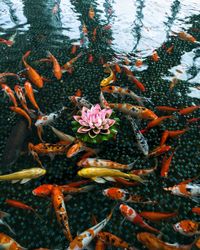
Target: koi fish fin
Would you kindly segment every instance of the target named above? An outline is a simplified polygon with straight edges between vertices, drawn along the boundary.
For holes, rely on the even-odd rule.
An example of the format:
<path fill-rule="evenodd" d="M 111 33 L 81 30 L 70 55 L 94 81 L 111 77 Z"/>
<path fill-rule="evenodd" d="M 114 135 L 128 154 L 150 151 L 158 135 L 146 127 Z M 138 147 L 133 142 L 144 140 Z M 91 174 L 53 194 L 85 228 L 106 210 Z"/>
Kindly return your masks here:
<path fill-rule="evenodd" d="M 50 153 L 48 154 L 52 162 L 54 160 L 55 156 L 55 154 Z"/>
<path fill-rule="evenodd" d="M 26 179 L 22 179 L 20 182 L 20 184 L 24 184 L 31 180 L 32 179 L 24 178 Z"/>
<path fill-rule="evenodd" d="M 189 197 L 191 200 L 197 203 L 199 203 L 200 201 L 200 197 Z"/>
<path fill-rule="evenodd" d="M 12 180 L 11 183 L 14 184 L 20 181 L 21 180 Z"/>
<path fill-rule="evenodd" d="M 128 165 L 128 170 L 132 170 L 133 167 L 138 160 L 139 158 L 139 156 L 136 160 L 129 164 Z"/>
<path fill-rule="evenodd" d="M 1 224 L 7 227 L 10 231 L 12 233 L 16 235 L 15 231 L 10 227 L 8 223 L 2 220 L 0 220 L 0 224 Z"/>
<path fill-rule="evenodd" d="M 107 181 L 116 182 L 116 180 L 112 177 L 107 176 L 102 178 L 105 179 Z"/>
<path fill-rule="evenodd" d="M 66 195 L 64 198 L 64 202 L 68 202 L 72 197 L 72 195 Z"/>
<path fill-rule="evenodd" d="M 91 190 L 96 186 L 93 185 L 89 185 L 85 186 L 81 188 L 81 192 L 87 192 Z"/>
<path fill-rule="evenodd" d="M 102 178 L 96 177 L 91 178 L 92 180 L 98 183 L 105 183 L 106 181 Z"/>

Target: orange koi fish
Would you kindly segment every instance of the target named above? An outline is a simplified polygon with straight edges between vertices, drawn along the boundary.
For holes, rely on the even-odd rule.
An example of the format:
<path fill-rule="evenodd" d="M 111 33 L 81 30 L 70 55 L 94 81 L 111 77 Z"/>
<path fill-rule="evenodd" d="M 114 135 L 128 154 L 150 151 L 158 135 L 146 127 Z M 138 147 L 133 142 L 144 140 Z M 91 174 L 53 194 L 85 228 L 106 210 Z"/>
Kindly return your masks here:
<path fill-rule="evenodd" d="M 88 15 L 90 19 L 94 19 L 95 15 L 95 14 L 94 10 L 92 6 L 90 6 L 89 10 Z"/>
<path fill-rule="evenodd" d="M 170 119 L 174 117 L 170 115 L 171 116 L 165 116 L 159 117 L 156 119 L 148 123 L 147 127 L 144 129 L 144 133 L 145 132 L 149 130 L 154 127 L 158 126 L 167 119 Z"/>
<path fill-rule="evenodd" d="M 190 106 L 192 107 L 188 107 L 180 110 L 179 113 L 179 114 L 184 115 L 190 114 L 191 113 L 199 109 L 200 107 L 200 106 Z"/>
<path fill-rule="evenodd" d="M 92 54 L 89 54 L 88 57 L 88 62 L 91 63 L 92 63 L 94 59 Z"/>
<path fill-rule="evenodd" d="M 114 200 L 128 202 L 133 203 L 150 204 L 154 203 L 153 201 L 144 199 L 144 198 L 138 195 L 133 195 L 131 194 L 126 190 L 114 187 L 113 187 L 103 190 L 103 195 L 109 198 Z"/>
<path fill-rule="evenodd" d="M 150 157 L 154 156 L 152 157 L 158 156 L 164 153 L 169 151 L 171 148 L 172 147 L 165 144 L 161 145 L 163 146 L 159 146 L 155 148 L 152 152 L 150 152 L 148 156 Z"/>
<path fill-rule="evenodd" d="M 118 183 L 123 185 L 124 186 L 135 186 L 139 185 L 139 183 L 134 181 L 125 180 L 125 179 L 119 177 L 115 177 L 114 180 Z"/>
<path fill-rule="evenodd" d="M 30 128 L 31 128 L 32 122 L 30 116 L 26 113 L 27 112 L 22 109 L 21 108 L 12 106 L 13 107 L 10 107 L 11 110 L 16 113 L 22 116 L 27 120 L 29 125 L 27 126 Z"/>
<path fill-rule="evenodd" d="M 137 59 L 135 63 L 136 68 L 137 67 L 141 67 L 143 65 L 143 61 L 141 59 Z"/>
<path fill-rule="evenodd" d="M 172 91 L 175 86 L 176 86 L 179 81 L 179 79 L 175 77 L 173 77 L 171 81 L 169 86 L 169 90 Z"/>
<path fill-rule="evenodd" d="M 136 248 L 131 246 L 130 244 L 113 234 L 109 232 L 107 232 L 103 231 L 105 232 L 100 232 L 97 234 L 97 238 L 103 242 L 103 243 L 112 247 L 113 246 L 119 248 L 121 248 L 129 250 L 137 250 Z"/>
<path fill-rule="evenodd" d="M 163 177 L 168 177 L 168 173 L 171 162 L 175 152 L 175 150 L 174 150 L 169 157 L 170 158 L 167 158 L 166 154 L 163 159 L 162 164 L 160 176 Z"/>
<path fill-rule="evenodd" d="M 92 153 L 90 154 L 96 154 L 96 151 L 93 149 L 86 146 L 82 141 L 79 140 L 77 141 L 68 149 L 67 153 L 67 157 L 70 158 L 74 156 L 80 152 L 84 151 L 88 151 Z"/>
<path fill-rule="evenodd" d="M 66 72 L 67 72 L 71 73 L 72 71 L 71 72 L 72 68 L 72 65 L 82 56 L 82 52 L 81 51 L 78 55 L 67 62 L 61 67 L 63 73 Z"/>
<path fill-rule="evenodd" d="M 200 207 L 195 207 L 194 208 L 193 207 L 191 211 L 193 211 L 191 212 L 198 214 L 196 215 L 200 215 Z"/>
<path fill-rule="evenodd" d="M 182 31 L 177 33 L 176 32 L 172 32 L 175 33 L 177 36 L 178 34 L 178 36 L 181 40 L 188 41 L 192 43 L 198 43 L 196 39 L 196 38 L 189 34 Z"/>
<path fill-rule="evenodd" d="M 131 170 L 133 167 L 135 163 L 135 162 L 128 164 L 122 164 L 109 160 L 94 158 L 85 158 L 81 160 L 77 163 L 77 166 L 81 167 L 85 167 L 87 168 L 91 167 L 104 168 L 116 169 L 123 170 Z"/>
<path fill-rule="evenodd" d="M 179 111 L 180 109 L 168 106 L 156 106 L 156 109 L 160 111 L 173 112 Z"/>
<path fill-rule="evenodd" d="M 48 51 L 48 56 L 53 64 L 53 71 L 54 75 L 58 81 L 59 80 L 62 78 L 62 74 L 61 67 L 59 63 L 55 57 L 49 52 Z"/>
<path fill-rule="evenodd" d="M 130 171 L 130 173 L 141 176 L 145 176 L 150 174 L 156 171 L 157 169 L 158 162 L 156 160 L 156 163 L 154 167 L 147 169 L 139 169 Z"/>
<path fill-rule="evenodd" d="M 200 234 L 200 228 L 199 230 L 200 223 L 195 221 L 189 220 L 183 220 L 173 225 L 174 230 L 177 232 L 186 236 L 191 236 Z"/>
<path fill-rule="evenodd" d="M 168 138 L 174 138 L 180 136 L 186 132 L 187 130 L 188 132 L 188 128 L 181 130 L 177 130 L 173 131 L 165 130 L 162 135 L 160 145 L 163 145 L 166 141 Z"/>
<path fill-rule="evenodd" d="M 166 49 L 166 51 L 168 54 L 172 54 L 172 53 L 174 49 L 174 45 L 171 45 L 170 47 Z"/>
<path fill-rule="evenodd" d="M 143 101 L 148 101 L 151 99 L 149 98 L 139 96 L 132 91 L 127 88 L 124 88 L 116 86 L 104 86 L 106 87 L 101 87 L 101 91 L 104 92 L 114 94 L 119 94 L 123 96 L 125 95 L 129 96 L 134 100 L 138 102 L 141 106 L 145 106 L 144 105 Z"/>
<path fill-rule="evenodd" d="M 72 47 L 71 52 L 71 54 L 75 54 L 77 50 L 78 47 L 79 46 L 74 44 Z"/>
<path fill-rule="evenodd" d="M 106 248 L 106 244 L 102 241 L 99 239 L 97 239 L 95 245 L 95 250 L 105 250 Z"/>
<path fill-rule="evenodd" d="M 87 35 L 88 31 L 87 27 L 86 27 L 85 23 L 83 23 L 82 28 L 82 30 L 83 34 Z"/>
<path fill-rule="evenodd" d="M 162 188 L 166 191 L 170 191 L 173 194 L 179 196 L 189 198 L 194 201 L 197 202 L 199 202 L 200 190 L 200 185 L 198 184 L 194 184 L 190 183 L 195 179 L 197 178 L 193 178 L 182 182 L 178 184 L 171 187 L 166 188 Z"/>
<path fill-rule="evenodd" d="M 22 87 L 19 85 L 15 85 L 14 88 L 15 94 L 16 92 L 17 97 L 19 100 L 23 108 L 28 112 L 29 110 L 27 106 L 26 97 L 25 99 L 25 94 Z"/>
<path fill-rule="evenodd" d="M 193 246 L 196 242 L 196 239 L 192 244 L 188 245 L 180 245 L 176 243 L 174 244 L 169 243 L 165 242 L 164 242 L 158 237 L 157 237 L 153 234 L 146 232 L 142 232 L 137 234 L 137 240 L 141 242 L 142 244 L 146 246 L 147 249 L 152 250 L 191 250 Z"/>
<path fill-rule="evenodd" d="M 153 51 L 153 53 L 151 57 L 154 62 L 158 62 L 160 58 L 158 55 L 157 51 Z"/>
<path fill-rule="evenodd" d="M 42 77 L 38 74 L 36 70 L 31 67 L 25 60 L 30 55 L 31 51 L 27 51 L 23 57 L 22 58 L 23 64 L 25 65 L 27 72 L 28 77 L 32 83 L 34 83 L 38 88 L 42 88 L 43 86 L 43 81 Z"/>
<path fill-rule="evenodd" d="M 145 222 L 142 218 L 134 209 L 127 205 L 123 204 L 121 204 L 120 207 L 120 211 L 123 216 L 128 220 L 134 224 L 135 224 L 147 230 L 154 231 L 152 232 L 159 233 L 159 229 L 158 231 L 157 229 L 152 227 Z"/>
<path fill-rule="evenodd" d="M 34 96 L 34 92 L 32 86 L 30 82 L 26 81 L 24 84 L 24 86 L 25 92 L 29 100 L 36 109 L 40 112 L 40 109 L 36 101 Z"/>
<path fill-rule="evenodd" d="M 200 121 L 200 117 L 196 118 L 192 118 L 187 120 L 187 123 L 192 123 Z"/>
<path fill-rule="evenodd" d="M 114 66 L 114 68 L 117 73 L 121 73 L 121 69 L 118 63 L 115 63 Z"/>
<path fill-rule="evenodd" d="M 0 233 L 0 245 L 2 249 L 11 250 L 28 250 L 28 248 L 25 248 L 23 247 L 19 244 L 13 239 L 9 236 L 3 233 Z"/>
<path fill-rule="evenodd" d="M 169 213 L 167 212 L 153 212 L 147 211 L 143 211 L 139 213 L 139 215 L 146 219 L 154 222 L 162 220 L 164 220 L 175 217 L 179 214 L 176 212 Z"/>
<path fill-rule="evenodd" d="M 16 99 L 14 95 L 14 93 L 10 87 L 5 84 L 2 83 L 1 85 L 2 89 L 4 92 L 9 98 L 13 103 L 16 108 L 18 105 Z"/>
<path fill-rule="evenodd" d="M 156 114 L 152 111 L 146 108 L 141 106 L 137 106 L 129 104 L 123 103 L 124 104 L 118 103 L 108 103 L 109 107 L 113 109 L 116 109 L 125 114 L 128 115 L 138 118 L 148 120 L 154 120 L 158 118 Z"/>

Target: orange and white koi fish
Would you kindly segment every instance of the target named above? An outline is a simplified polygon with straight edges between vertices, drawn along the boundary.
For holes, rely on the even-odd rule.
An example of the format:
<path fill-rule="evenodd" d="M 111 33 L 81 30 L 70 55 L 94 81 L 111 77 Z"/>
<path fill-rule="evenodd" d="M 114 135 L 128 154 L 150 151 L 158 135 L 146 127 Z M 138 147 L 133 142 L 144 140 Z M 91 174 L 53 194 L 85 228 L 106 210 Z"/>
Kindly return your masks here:
<path fill-rule="evenodd" d="M 52 123 L 59 117 L 60 117 L 63 111 L 66 110 L 66 107 L 62 107 L 62 109 L 58 110 L 60 111 L 50 113 L 49 115 L 39 115 L 35 123 L 35 125 L 36 127 L 41 126 L 46 126 Z"/>
<path fill-rule="evenodd" d="M 144 105 L 143 101 L 150 101 L 150 98 L 143 97 L 139 96 L 132 91 L 127 88 L 124 88 L 116 86 L 104 86 L 106 87 L 101 87 L 101 91 L 104 92 L 114 94 L 118 94 L 123 96 L 125 95 L 129 96 L 134 100 L 138 102 L 141 106 L 145 106 Z"/>
<path fill-rule="evenodd" d="M 187 130 L 188 132 L 188 128 L 181 130 L 169 131 L 171 130 L 165 130 L 162 135 L 160 145 L 163 145 L 166 141 L 168 138 L 174 138 L 180 136 L 186 132 Z"/>
<path fill-rule="evenodd" d="M 131 246 L 130 244 L 113 234 L 109 232 L 107 232 L 103 231 L 105 232 L 100 232 L 97 234 L 97 238 L 103 242 L 105 244 L 112 247 L 113 246 L 119 248 L 121 248 L 129 250 L 137 250 L 136 248 Z M 102 248 L 98 249 L 101 250 L 101 249 Z"/>
<path fill-rule="evenodd" d="M 48 52 L 48 56 L 53 64 L 53 71 L 54 75 L 58 81 L 59 80 L 62 78 L 62 72 L 61 67 L 59 63 L 55 57 L 55 56 L 50 53 L 52 52 Z"/>
<path fill-rule="evenodd" d="M 110 160 L 94 158 L 85 158 L 81 160 L 77 163 L 77 166 L 81 167 L 85 167 L 87 168 L 91 167 L 104 168 L 116 169 L 123 170 L 130 170 L 132 169 L 135 162 L 128 164 L 122 164 L 115 162 L 114 162 Z"/>
<path fill-rule="evenodd" d="M 19 244 L 13 239 L 9 236 L 3 233 L 0 233 L 0 245 L 1 249 L 8 250 L 28 250 L 28 248 L 25 248 L 23 247 Z"/>
<path fill-rule="evenodd" d="M 0 39 L 0 43 L 7 45 L 9 47 L 11 47 L 13 45 L 13 41 L 8 40 L 1 38 Z"/>
<path fill-rule="evenodd" d="M 146 139 L 140 131 L 136 123 L 132 117 L 131 116 L 127 116 L 127 119 L 130 121 L 132 129 L 133 129 L 134 133 L 137 143 L 138 148 L 142 151 L 142 152 L 146 157 L 149 153 L 149 147 L 148 143 Z"/>
<path fill-rule="evenodd" d="M 177 232 L 186 236 L 190 236 L 199 235 L 200 233 L 200 223 L 195 221 L 189 220 L 183 220 L 173 225 L 174 230 Z"/>
<path fill-rule="evenodd" d="M 188 107 L 180 110 L 179 113 L 181 115 L 186 115 L 191 113 L 199 109 L 200 107 L 200 106 L 190 106 L 192 107 Z"/>
<path fill-rule="evenodd" d="M 153 157 L 158 156 L 164 153 L 169 151 L 171 148 L 171 146 L 164 144 L 161 146 L 159 146 L 157 147 L 148 154 L 148 157 Z"/>
<path fill-rule="evenodd" d="M 90 19 L 94 19 L 95 15 L 94 9 L 91 5 L 89 9 L 88 15 Z"/>
<path fill-rule="evenodd" d="M 99 98 L 101 107 L 106 108 L 110 108 L 109 104 L 106 100 L 103 94 L 103 92 L 100 92 L 100 97 Z"/>
<path fill-rule="evenodd" d="M 137 59 L 135 62 L 135 66 L 137 67 L 141 67 L 143 65 L 143 61 L 141 59 Z"/>
<path fill-rule="evenodd" d="M 84 35 L 87 35 L 88 31 L 87 27 L 86 26 L 84 22 L 82 25 L 82 31 Z"/>
<path fill-rule="evenodd" d="M 192 212 L 198 214 L 196 215 L 200 215 L 200 207 L 193 207 L 191 210 Z"/>
<path fill-rule="evenodd" d="M 113 187 L 103 190 L 103 195 L 108 197 L 109 198 L 114 200 L 128 202 L 132 203 L 149 204 L 155 203 L 155 202 L 144 198 L 138 195 L 135 195 L 131 194 L 126 190 L 114 187 Z"/>
<path fill-rule="evenodd" d="M 32 83 L 34 83 L 38 88 L 42 88 L 43 86 L 43 80 L 42 78 L 35 69 L 34 69 L 27 63 L 25 59 L 28 59 L 26 58 L 30 55 L 31 51 L 27 51 L 23 57 L 22 56 L 22 60 L 26 68 L 28 77 Z"/>
<path fill-rule="evenodd" d="M 88 229 L 74 238 L 67 249 L 68 250 L 82 250 L 86 248 L 90 243 L 97 235 L 107 224 L 110 220 L 112 216 L 112 212 L 111 211 L 110 215 L 99 223 Z"/>
<path fill-rule="evenodd" d="M 4 219 L 5 218 L 10 216 L 10 214 L 2 211 L 0 211 L 0 225 L 4 225 L 5 226 L 9 229 L 11 233 L 15 234 L 14 230 L 10 227 Z"/>
<path fill-rule="evenodd" d="M 32 86 L 30 82 L 26 81 L 24 84 L 24 86 L 25 92 L 29 100 L 36 109 L 40 112 L 40 109 L 36 101 L 34 96 L 34 92 Z"/>
<path fill-rule="evenodd" d="M 153 234 L 146 232 L 142 232 L 137 234 L 137 240 L 141 242 L 147 249 L 152 250 L 191 250 L 193 246 L 196 242 L 196 239 L 192 244 L 188 245 L 181 245 L 177 243 L 173 244 L 165 242 L 164 242 L 158 237 L 157 237 Z"/>
<path fill-rule="evenodd" d="M 116 82 L 116 77 L 114 73 L 110 67 L 108 67 L 105 71 L 106 73 L 110 73 L 110 75 L 106 78 L 103 79 L 100 84 L 101 87 L 104 87 L 114 82 L 115 80 Z"/>
<path fill-rule="evenodd" d="M 159 230 L 155 228 L 152 227 L 145 222 L 142 218 L 134 209 L 127 205 L 123 204 L 121 204 L 119 209 L 120 209 L 121 214 L 128 220 L 134 224 L 135 224 L 147 230 L 154 231 L 152 232 L 159 233 Z"/>
<path fill-rule="evenodd" d="M 83 107 L 86 107 L 90 109 L 93 105 L 83 97 L 81 97 L 74 95 L 75 96 L 70 96 L 68 97 L 69 99 L 74 105 L 80 109 Z"/>
<path fill-rule="evenodd" d="M 140 176 L 145 176 L 150 174 L 157 170 L 158 163 L 157 159 L 155 165 L 155 166 L 151 168 L 147 169 L 140 169 L 132 170 L 129 172 Z"/>
<path fill-rule="evenodd" d="M 74 156 L 83 151 L 91 152 L 90 153 L 90 155 L 96 154 L 96 150 L 88 147 L 81 141 L 80 140 L 76 140 L 72 146 L 68 149 L 67 153 L 67 157 L 70 158 Z"/>
<path fill-rule="evenodd" d="M 181 31 L 181 32 L 176 33 L 178 32 L 172 32 L 175 34 L 182 40 L 187 41 L 193 43 L 198 43 L 199 45 L 199 43 L 196 39 L 196 38 L 189 34 L 185 32 Z"/>
<path fill-rule="evenodd" d="M 153 53 L 151 57 L 154 62 L 158 62 L 160 58 L 158 55 L 157 51 L 153 51 Z"/>
<path fill-rule="evenodd" d="M 19 85 L 15 85 L 14 88 L 15 94 L 16 92 L 17 97 L 19 100 L 23 108 L 28 112 L 29 110 L 27 106 L 27 104 L 24 91 L 22 87 Z"/>
<path fill-rule="evenodd" d="M 175 195 L 184 197 L 189 198 L 194 201 L 197 202 L 199 202 L 200 196 L 200 186 L 199 184 L 195 184 L 189 183 L 194 179 L 189 179 L 171 187 L 166 188 L 162 188 L 166 191 L 170 191 L 170 192 Z"/>
<path fill-rule="evenodd" d="M 16 108 L 18 105 L 16 99 L 14 95 L 14 93 L 10 87 L 5 84 L 4 85 L 2 82 L 1 87 L 4 92 L 9 98 L 13 103 Z"/>
<path fill-rule="evenodd" d="M 168 106 L 156 106 L 155 108 L 160 111 L 173 112 L 179 111 L 180 109 Z"/>
<path fill-rule="evenodd" d="M 167 159 L 167 156 L 165 155 L 162 161 L 161 173 L 160 174 L 161 177 L 167 177 L 168 175 L 170 165 L 175 152 L 175 150 L 173 150 L 173 151 L 169 157 Z"/>
<path fill-rule="evenodd" d="M 113 109 L 116 109 L 125 114 L 131 116 L 141 119 L 150 120 L 154 120 L 158 118 L 156 114 L 152 111 L 151 110 L 141 106 L 137 106 L 126 103 L 108 103 L 109 107 Z"/>
<path fill-rule="evenodd" d="M 72 65 L 82 56 L 82 52 L 81 51 L 78 55 L 67 62 L 61 67 L 63 74 L 65 72 L 72 73 L 72 68 L 73 70 Z"/>
<path fill-rule="evenodd" d="M 167 212 L 156 212 L 152 211 L 154 212 L 148 211 L 143 211 L 139 213 L 139 215 L 146 219 L 154 222 L 164 220 L 175 217 L 179 214 L 176 212 L 169 213 Z"/>
<path fill-rule="evenodd" d="M 32 122 L 30 116 L 26 113 L 27 112 L 22 109 L 21 108 L 12 106 L 13 107 L 10 107 L 11 110 L 16 113 L 22 116 L 27 120 L 29 125 L 27 126 L 30 128 L 31 128 Z"/>

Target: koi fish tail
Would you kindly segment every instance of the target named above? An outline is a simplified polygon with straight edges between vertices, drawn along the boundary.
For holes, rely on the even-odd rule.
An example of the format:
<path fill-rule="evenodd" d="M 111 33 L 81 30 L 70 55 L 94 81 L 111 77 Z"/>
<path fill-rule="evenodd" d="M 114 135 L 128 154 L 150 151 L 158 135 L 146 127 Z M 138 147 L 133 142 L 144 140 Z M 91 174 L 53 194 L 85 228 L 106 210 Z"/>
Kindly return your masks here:
<path fill-rule="evenodd" d="M 157 229 L 152 227 L 144 222 L 145 223 L 140 224 L 141 226 L 142 227 L 148 230 L 156 233 L 160 233 L 161 232 Z"/>
<path fill-rule="evenodd" d="M 200 197 L 191 197 L 190 199 L 195 202 L 198 203 L 200 202 Z"/>
<path fill-rule="evenodd" d="M 128 170 L 132 170 L 132 169 L 137 161 L 138 161 L 138 157 L 136 160 L 129 164 L 128 165 Z"/>
<path fill-rule="evenodd" d="M 147 181 L 143 179 L 139 176 L 134 174 L 128 174 L 129 178 L 130 179 L 141 183 L 145 183 Z"/>
<path fill-rule="evenodd" d="M 45 142 L 44 141 L 42 137 L 43 131 L 43 127 L 42 126 L 38 126 L 37 129 L 37 133 L 39 138 L 41 142 Z"/>
<path fill-rule="evenodd" d="M 86 186 L 85 186 L 81 188 L 80 187 L 80 192 L 87 192 L 91 190 L 96 186 L 92 185 L 88 185 Z"/>
<path fill-rule="evenodd" d="M 43 218 L 37 213 L 35 209 L 32 209 L 32 210 L 36 217 L 40 219 L 41 220 L 43 220 Z"/>
<path fill-rule="evenodd" d="M 11 233 L 16 234 L 14 230 L 10 227 L 8 223 L 2 220 L 2 224 L 7 227 L 10 231 Z"/>

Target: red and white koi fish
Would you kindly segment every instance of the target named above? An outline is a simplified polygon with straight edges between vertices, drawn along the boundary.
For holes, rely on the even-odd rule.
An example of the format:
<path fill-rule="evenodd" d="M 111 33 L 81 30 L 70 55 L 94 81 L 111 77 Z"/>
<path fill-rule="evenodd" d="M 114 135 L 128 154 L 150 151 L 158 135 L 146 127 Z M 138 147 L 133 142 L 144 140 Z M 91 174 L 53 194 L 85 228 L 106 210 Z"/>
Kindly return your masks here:
<path fill-rule="evenodd" d="M 77 163 L 77 166 L 81 167 L 85 167 L 87 168 L 91 167 L 104 168 L 116 169 L 123 170 L 131 170 L 133 167 L 135 162 L 128 164 L 122 164 L 115 162 L 114 162 L 110 160 L 94 158 L 85 158 L 81 160 Z"/>
<path fill-rule="evenodd" d="M 186 236 L 190 236 L 199 235 L 200 233 L 200 223 L 195 221 L 189 220 L 183 220 L 173 225 L 174 230 L 177 232 Z"/>
<path fill-rule="evenodd" d="M 193 184 L 189 182 L 192 182 L 194 178 L 182 182 L 178 184 L 171 187 L 166 188 L 162 188 L 166 191 L 170 191 L 170 192 L 175 195 L 184 197 L 189 198 L 194 201 L 197 202 L 199 202 L 200 196 L 200 185 L 198 184 Z"/>
<path fill-rule="evenodd" d="M 18 105 L 16 99 L 14 95 L 14 93 L 10 87 L 5 84 L 4 85 L 2 82 L 1 87 L 4 92 L 9 98 L 13 103 L 16 108 Z"/>
<path fill-rule="evenodd" d="M 87 158 L 90 154 L 91 157 L 91 155 L 95 155 L 96 154 L 96 150 L 88 147 L 81 141 L 80 140 L 76 140 L 72 146 L 68 149 L 67 153 L 67 157 L 70 158 L 74 156 L 83 151 L 85 151 L 89 153 L 89 155 L 87 154 L 88 155 Z"/>
<path fill-rule="evenodd" d="M 13 239 L 9 236 L 3 233 L 0 233 L 0 245 L 1 249 L 6 250 L 28 250 L 28 248 L 25 248 L 23 247 L 19 244 Z"/>
<path fill-rule="evenodd" d="M 158 62 L 160 58 L 158 55 L 157 51 L 153 51 L 153 53 L 151 57 L 154 62 Z"/>
<path fill-rule="evenodd" d="M 124 88 L 116 86 L 104 86 L 106 87 L 101 87 L 101 91 L 104 92 L 114 94 L 119 94 L 123 96 L 124 95 L 130 96 L 133 100 L 137 101 L 141 106 L 145 106 L 144 105 L 143 101 L 150 101 L 150 98 L 143 97 L 139 96 L 132 91 L 127 88 Z"/>
<path fill-rule="evenodd" d="M 138 106 L 133 105 L 124 103 L 108 103 L 109 107 L 113 109 L 116 109 L 125 114 L 131 116 L 141 119 L 150 120 L 154 120 L 158 118 L 156 114 L 152 111 L 144 107 Z"/>
<path fill-rule="evenodd" d="M 90 243 L 97 235 L 107 224 L 110 220 L 112 216 L 112 212 L 111 211 L 110 215 L 99 223 L 92 227 L 88 229 L 74 238 L 67 249 L 68 250 L 82 250 L 86 248 Z"/>
<path fill-rule="evenodd" d="M 155 228 L 152 227 L 145 222 L 142 218 L 134 209 L 127 205 L 123 204 L 121 204 L 120 207 L 120 211 L 123 216 L 128 220 L 134 224 L 135 224 L 145 229 L 152 231 L 156 233 L 159 233 L 159 230 Z"/>
<path fill-rule="evenodd" d="M 15 85 L 14 88 L 15 94 L 16 92 L 17 97 L 19 100 L 23 108 L 28 112 L 29 110 L 27 106 L 27 104 L 24 91 L 22 87 L 19 85 Z"/>
<path fill-rule="evenodd" d="M 17 33 L 16 31 L 8 40 L 1 38 L 0 39 L 0 43 L 5 44 L 9 47 L 13 46 L 14 42 L 15 44 L 15 40 Z"/>

